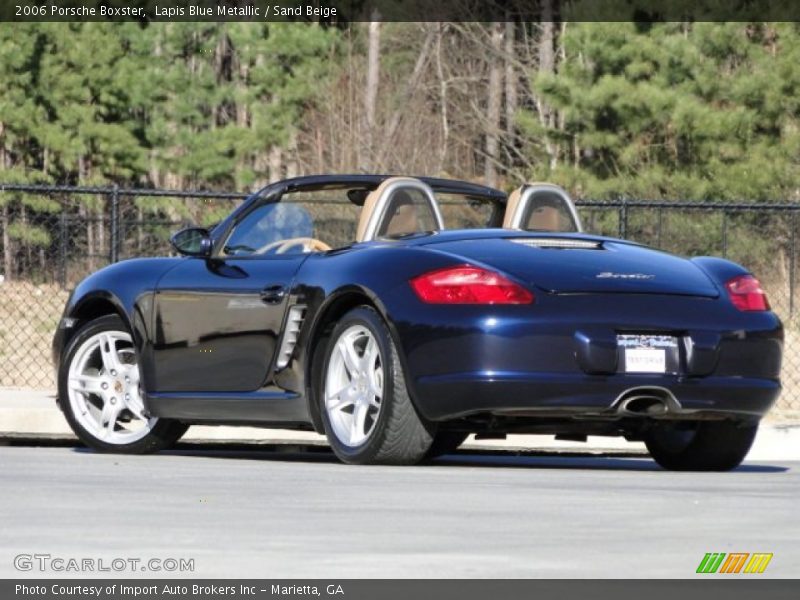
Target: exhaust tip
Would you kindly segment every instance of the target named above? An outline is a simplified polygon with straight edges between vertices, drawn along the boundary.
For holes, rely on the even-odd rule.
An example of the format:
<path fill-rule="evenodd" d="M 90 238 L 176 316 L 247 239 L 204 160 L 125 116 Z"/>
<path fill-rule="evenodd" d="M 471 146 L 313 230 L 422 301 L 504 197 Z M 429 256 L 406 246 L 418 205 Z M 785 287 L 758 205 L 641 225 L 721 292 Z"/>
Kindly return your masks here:
<path fill-rule="evenodd" d="M 616 410 L 619 414 L 628 416 L 657 417 L 666 415 L 670 413 L 680 411 L 680 404 L 670 391 L 662 388 L 633 388 L 622 394 L 616 401 Z"/>
<path fill-rule="evenodd" d="M 653 397 L 633 397 L 624 401 L 620 408 L 621 412 L 646 416 L 656 416 L 666 414 L 668 411 L 667 405 L 662 399 Z"/>

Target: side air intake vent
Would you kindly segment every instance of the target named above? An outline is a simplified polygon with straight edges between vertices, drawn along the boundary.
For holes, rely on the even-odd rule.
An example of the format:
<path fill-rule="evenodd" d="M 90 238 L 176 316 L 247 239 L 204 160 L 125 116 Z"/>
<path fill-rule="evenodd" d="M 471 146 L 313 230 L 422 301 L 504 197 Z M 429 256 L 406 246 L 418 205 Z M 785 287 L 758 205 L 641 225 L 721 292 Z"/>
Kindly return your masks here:
<path fill-rule="evenodd" d="M 532 247 L 543 248 L 568 249 L 588 249 L 597 250 L 602 249 L 602 242 L 588 240 L 565 238 L 515 238 L 508 241 Z"/>
<path fill-rule="evenodd" d="M 289 311 L 286 325 L 276 364 L 277 369 L 284 369 L 288 364 L 296 345 L 300 329 L 305 316 L 306 306 L 292 306 Z"/>

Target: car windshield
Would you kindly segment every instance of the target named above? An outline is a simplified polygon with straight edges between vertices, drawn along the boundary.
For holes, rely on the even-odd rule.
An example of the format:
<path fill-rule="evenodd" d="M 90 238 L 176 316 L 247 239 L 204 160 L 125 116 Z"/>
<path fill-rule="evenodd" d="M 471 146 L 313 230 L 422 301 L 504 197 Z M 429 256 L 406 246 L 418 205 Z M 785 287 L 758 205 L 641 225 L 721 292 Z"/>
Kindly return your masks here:
<path fill-rule="evenodd" d="M 295 238 L 305 238 L 312 237 L 314 228 L 311 215 L 302 207 L 294 204 L 286 203 L 269 203 L 260 206 L 251 212 L 234 228 L 225 245 L 224 252 L 228 255 L 244 255 L 263 252 L 271 246 L 277 249 L 279 242 Z"/>
<path fill-rule="evenodd" d="M 321 191 L 284 194 L 279 201 L 262 204 L 246 215 L 234 228 L 224 245 L 223 253 L 228 256 L 264 255 L 306 252 L 316 249 L 338 248 L 353 243 L 360 208 L 347 199 L 346 190 L 321 190 Z M 320 242 L 309 247 L 309 241 Z"/>

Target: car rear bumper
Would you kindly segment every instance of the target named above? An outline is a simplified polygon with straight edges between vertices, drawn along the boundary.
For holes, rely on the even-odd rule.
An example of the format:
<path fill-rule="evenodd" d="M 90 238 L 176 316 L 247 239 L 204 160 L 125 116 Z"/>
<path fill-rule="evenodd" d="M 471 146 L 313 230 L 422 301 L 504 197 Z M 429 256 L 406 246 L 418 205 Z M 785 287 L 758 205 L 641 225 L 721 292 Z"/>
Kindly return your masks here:
<path fill-rule="evenodd" d="M 656 392 L 671 400 L 668 417 L 735 416 L 762 417 L 779 396 L 784 329 L 773 312 L 741 313 L 720 300 L 674 296 L 580 295 L 555 298 L 540 294 L 534 306 L 428 308 L 416 310 L 415 319 L 399 319 L 398 331 L 412 395 L 422 415 L 437 422 L 478 413 L 533 416 L 554 413 L 579 416 L 611 416 L 622 396 L 643 387 L 645 395 Z M 618 338 L 630 334 L 673 337 L 677 342 L 664 373 L 630 373 Z"/>
<path fill-rule="evenodd" d="M 415 382 L 420 408 L 426 418 L 435 421 L 447 420 L 481 413 L 510 416 L 569 416 L 589 418 L 612 418 L 631 415 L 624 413 L 624 399 L 639 396 L 664 399 L 665 411 L 657 416 L 663 418 L 709 418 L 718 417 L 761 418 L 780 396 L 780 381 L 768 379 L 729 377 L 682 378 L 673 376 L 629 375 L 596 376 L 581 374 L 557 374 L 522 372 L 481 372 L 422 377 Z"/>

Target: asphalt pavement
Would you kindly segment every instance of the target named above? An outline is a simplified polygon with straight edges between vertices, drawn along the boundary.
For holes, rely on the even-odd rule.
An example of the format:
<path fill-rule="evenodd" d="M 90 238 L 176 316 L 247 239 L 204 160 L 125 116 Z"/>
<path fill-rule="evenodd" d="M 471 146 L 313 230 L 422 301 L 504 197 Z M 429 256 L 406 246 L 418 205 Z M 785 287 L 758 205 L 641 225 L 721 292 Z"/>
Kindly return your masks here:
<path fill-rule="evenodd" d="M 396 577 L 692 577 L 706 552 L 766 552 L 775 554 L 764 574 L 749 577 L 797 577 L 800 573 L 800 462 L 749 461 L 732 473 L 669 473 L 642 457 L 525 456 L 458 453 L 419 467 L 358 467 L 341 465 L 324 448 L 308 452 L 228 449 L 223 445 L 211 450 L 180 450 L 145 457 L 105 455 L 70 447 L 0 447 L 0 577 L 79 576 L 115 576 L 115 572 L 83 573 L 56 571 L 16 571 L 15 556 L 41 554 L 66 560 L 88 558 L 107 568 L 114 559 L 194 559 L 194 572 L 154 573 L 150 576 L 325 578 Z"/>

